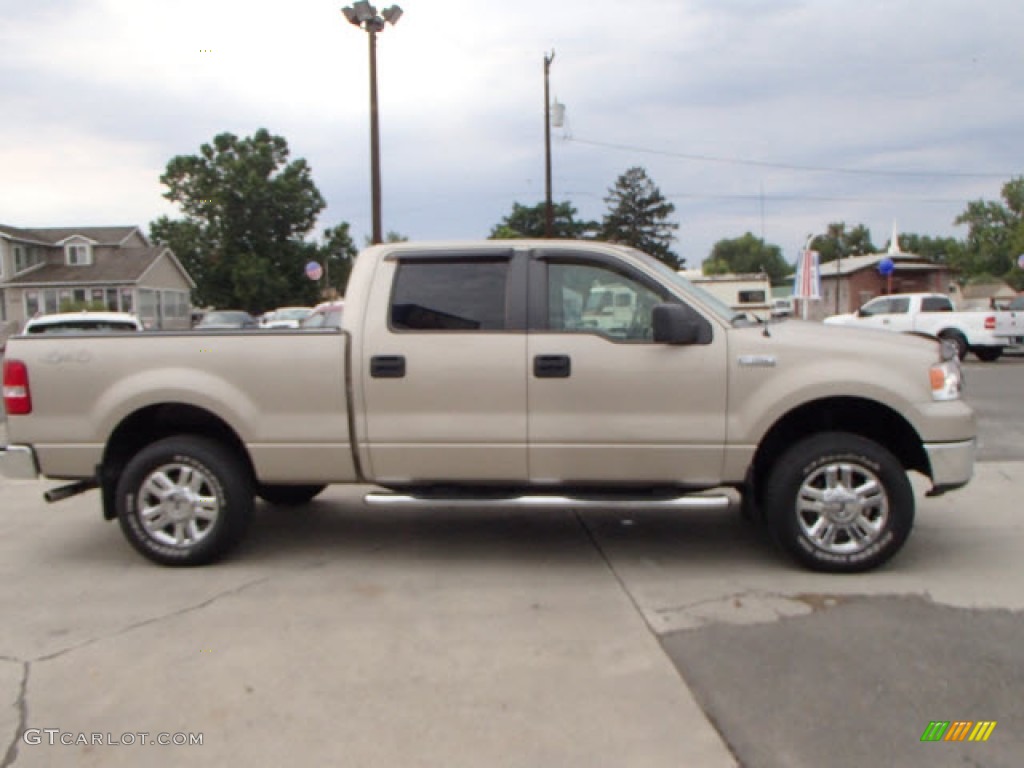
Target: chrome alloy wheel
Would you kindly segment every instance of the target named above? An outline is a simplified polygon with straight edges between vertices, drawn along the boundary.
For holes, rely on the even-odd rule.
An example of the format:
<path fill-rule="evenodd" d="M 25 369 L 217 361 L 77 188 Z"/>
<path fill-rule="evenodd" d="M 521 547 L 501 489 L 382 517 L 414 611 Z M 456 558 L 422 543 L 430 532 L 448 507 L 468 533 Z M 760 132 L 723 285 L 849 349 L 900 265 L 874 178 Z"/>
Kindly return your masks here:
<path fill-rule="evenodd" d="M 210 534 L 221 512 L 222 500 L 218 495 L 216 482 L 195 466 L 181 463 L 169 463 L 159 467 L 146 476 L 139 490 L 138 507 L 138 517 L 147 534 L 161 544 L 177 548 L 189 548 L 200 542 Z"/>
<path fill-rule="evenodd" d="M 821 550 L 838 555 L 848 555 L 863 551 L 876 542 L 886 529 L 889 518 L 889 502 L 882 482 L 873 472 L 861 465 L 847 462 L 837 462 L 823 465 L 807 476 L 800 487 L 796 502 L 797 521 L 804 535 Z"/>

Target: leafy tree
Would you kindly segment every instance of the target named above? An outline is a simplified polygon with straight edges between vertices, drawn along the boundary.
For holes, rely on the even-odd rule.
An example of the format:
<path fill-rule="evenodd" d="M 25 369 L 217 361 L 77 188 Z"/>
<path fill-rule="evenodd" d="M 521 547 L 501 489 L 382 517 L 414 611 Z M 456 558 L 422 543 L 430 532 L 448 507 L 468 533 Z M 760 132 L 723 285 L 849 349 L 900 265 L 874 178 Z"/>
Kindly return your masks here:
<path fill-rule="evenodd" d="M 871 241 L 870 230 L 861 223 L 848 231 L 845 222 L 834 222 L 829 224 L 825 234 L 814 237 L 812 241 L 812 248 L 820 254 L 820 262 L 825 263 L 839 258 L 876 253 L 877 249 Z"/>
<path fill-rule="evenodd" d="M 335 227 L 326 229 L 323 236 L 323 241 L 319 248 L 319 259 L 325 267 L 325 280 L 329 283 L 326 287 L 328 291 L 333 291 L 340 295 L 344 295 L 357 250 L 350 234 L 350 225 L 346 222 L 342 222 Z M 396 233 L 388 232 L 389 238 Z"/>
<path fill-rule="evenodd" d="M 934 237 L 910 233 L 901 233 L 898 237 L 898 243 L 901 252 L 922 256 L 934 262 L 957 266 L 962 262 L 965 251 L 965 247 L 962 241 L 952 237 Z"/>
<path fill-rule="evenodd" d="M 735 273 L 766 273 L 773 283 L 783 282 L 792 272 L 792 268 L 783 258 L 781 248 L 776 245 L 767 244 L 748 231 L 742 237 L 720 240 L 715 244 L 709 257 L 703 264 L 703 272 L 707 275 Z"/>
<path fill-rule="evenodd" d="M 546 201 L 533 206 L 525 206 L 514 201 L 512 212 L 504 217 L 491 231 L 488 239 L 544 238 L 546 231 Z M 595 233 L 598 227 L 597 222 L 576 220 L 577 210 L 570 202 L 552 203 L 552 237 L 559 239 L 587 239 Z"/>
<path fill-rule="evenodd" d="M 670 244 L 675 238 L 673 233 L 680 225 L 667 219 L 675 210 L 675 205 L 666 200 L 658 188 L 641 167 L 633 167 L 617 178 L 615 185 L 604 200 L 610 207 L 601 224 L 600 237 L 605 240 L 630 245 L 659 259 L 674 269 L 682 267 L 685 262 L 670 249 Z"/>
<path fill-rule="evenodd" d="M 408 242 L 409 238 L 394 230 L 388 230 L 382 241 L 384 243 Z M 369 247 L 374 244 L 371 235 L 364 236 L 364 247 Z"/>
<path fill-rule="evenodd" d="M 172 157 L 160 181 L 167 187 L 164 197 L 179 205 L 185 217 L 181 219 L 160 218 L 151 224 L 151 239 L 170 245 L 198 285 L 193 299 L 203 305 L 241 308 L 257 313 L 283 304 L 310 303 L 316 299 L 317 286 L 304 275 L 303 265 L 317 250 L 302 238 L 312 229 L 324 204 L 305 159 L 291 160 L 286 140 L 260 128 L 252 137 L 240 138 L 230 133 L 219 134 L 197 154 Z"/>
<path fill-rule="evenodd" d="M 1024 177 L 1016 177 L 1004 184 L 1001 191 L 1003 202 L 977 200 L 969 203 L 966 210 L 955 219 L 954 224 L 969 226 L 961 269 L 970 276 L 986 273 L 1002 278 L 1019 290 L 1024 288 L 1024 273 L 1016 263 L 1018 256 L 1024 252 Z"/>

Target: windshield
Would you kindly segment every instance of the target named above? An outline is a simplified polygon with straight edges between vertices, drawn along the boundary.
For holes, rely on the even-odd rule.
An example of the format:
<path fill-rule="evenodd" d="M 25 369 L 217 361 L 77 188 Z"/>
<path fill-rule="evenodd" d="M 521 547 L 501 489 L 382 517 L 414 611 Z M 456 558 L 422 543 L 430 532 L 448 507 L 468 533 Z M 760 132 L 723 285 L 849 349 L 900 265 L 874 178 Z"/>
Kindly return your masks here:
<path fill-rule="evenodd" d="M 664 263 L 641 251 L 631 248 L 626 249 L 645 264 L 657 272 L 682 293 L 710 311 L 723 321 L 731 325 L 744 325 L 751 324 L 745 313 L 738 312 L 721 300 L 707 291 L 693 284 L 687 279 Z"/>
<path fill-rule="evenodd" d="M 100 331 L 136 331 L 137 327 L 134 323 L 128 322 L 111 320 L 105 321 L 101 320 L 93 321 L 85 320 L 81 321 L 66 321 L 55 323 L 33 325 L 26 330 L 28 334 L 62 334 L 85 333 Z"/>

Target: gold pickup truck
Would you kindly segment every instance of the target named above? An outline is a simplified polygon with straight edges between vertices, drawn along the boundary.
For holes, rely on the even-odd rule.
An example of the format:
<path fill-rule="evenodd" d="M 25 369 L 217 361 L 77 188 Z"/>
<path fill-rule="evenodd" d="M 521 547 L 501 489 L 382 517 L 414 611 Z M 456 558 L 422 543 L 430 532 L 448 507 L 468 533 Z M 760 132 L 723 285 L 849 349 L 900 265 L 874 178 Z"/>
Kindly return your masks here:
<path fill-rule="evenodd" d="M 766 518 L 782 547 L 804 566 L 825 571 L 860 571 L 882 564 L 902 547 L 913 525 L 915 501 L 908 471 L 929 476 L 933 495 L 965 485 L 973 473 L 975 416 L 961 398 L 960 362 L 936 340 L 790 321 L 764 324 L 737 314 L 657 261 L 633 249 L 589 241 L 485 241 L 473 243 L 398 243 L 371 247 L 359 256 L 350 279 L 341 329 L 83 335 L 11 339 L 2 381 L 11 444 L 0 452 L 0 470 L 12 477 L 45 477 L 75 481 L 46 493 L 50 501 L 98 487 L 105 519 L 117 519 L 131 544 L 155 562 L 172 565 L 207 564 L 223 555 L 242 539 L 257 497 L 277 504 L 304 503 L 332 483 L 372 483 L 368 504 L 641 508 L 729 508 L 739 490 L 745 514 Z M 617 297 L 607 314 L 596 295 Z"/>

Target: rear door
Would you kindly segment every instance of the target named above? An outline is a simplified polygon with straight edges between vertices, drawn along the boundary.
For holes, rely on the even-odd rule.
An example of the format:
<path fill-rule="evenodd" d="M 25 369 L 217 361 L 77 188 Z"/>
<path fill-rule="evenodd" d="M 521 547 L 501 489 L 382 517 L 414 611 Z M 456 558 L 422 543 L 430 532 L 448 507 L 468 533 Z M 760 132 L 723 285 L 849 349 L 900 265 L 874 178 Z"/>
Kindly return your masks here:
<path fill-rule="evenodd" d="M 519 484 L 527 480 L 526 417 L 525 255 L 516 257 L 512 250 L 450 251 L 397 252 L 380 263 L 374 276 L 365 318 L 360 372 L 365 400 L 364 415 L 370 475 L 378 482 L 388 484 L 416 484 L 429 482 Z"/>
<path fill-rule="evenodd" d="M 724 454 L 727 383 L 725 334 L 691 307 L 692 316 L 702 325 L 702 342 L 684 347 L 653 343 L 652 307 L 665 302 L 682 303 L 646 274 L 619 260 L 601 253 L 559 251 L 534 253 L 530 266 L 530 316 L 528 389 L 529 470 L 531 481 L 540 484 L 718 483 Z"/>

